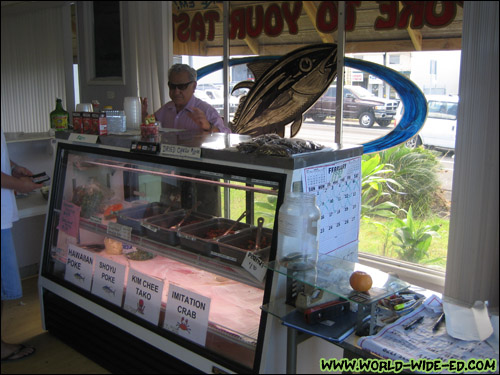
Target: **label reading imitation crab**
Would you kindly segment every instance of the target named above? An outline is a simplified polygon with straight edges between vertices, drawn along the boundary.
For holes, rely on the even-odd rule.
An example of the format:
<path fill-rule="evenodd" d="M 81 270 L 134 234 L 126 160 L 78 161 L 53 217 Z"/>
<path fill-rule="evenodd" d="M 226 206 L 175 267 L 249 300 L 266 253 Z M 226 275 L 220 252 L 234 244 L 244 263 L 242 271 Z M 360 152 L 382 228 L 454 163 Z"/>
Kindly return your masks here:
<path fill-rule="evenodd" d="M 184 289 L 170 283 L 169 286 L 165 317 L 164 328 L 201 345 L 205 345 L 210 307 L 211 299 L 188 290 Z"/>

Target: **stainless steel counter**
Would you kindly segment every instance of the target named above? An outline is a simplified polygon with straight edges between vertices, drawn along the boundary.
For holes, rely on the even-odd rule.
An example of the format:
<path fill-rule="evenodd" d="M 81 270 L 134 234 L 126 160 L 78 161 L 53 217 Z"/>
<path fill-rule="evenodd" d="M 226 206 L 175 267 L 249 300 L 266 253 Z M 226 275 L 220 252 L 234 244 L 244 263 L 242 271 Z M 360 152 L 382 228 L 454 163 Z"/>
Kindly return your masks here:
<path fill-rule="evenodd" d="M 226 161 L 286 169 L 297 169 L 361 155 L 363 151 L 362 145 L 337 145 L 333 148 L 325 148 L 321 150 L 297 154 L 287 157 L 260 155 L 253 153 L 241 153 L 235 148 L 239 143 L 250 141 L 251 137 L 247 135 L 185 131 L 186 130 L 164 129 L 154 141 L 156 143 L 201 148 L 201 157 L 221 161 Z M 131 135 L 117 135 L 99 136 L 98 145 L 117 147 L 129 150 L 132 141 L 147 141 L 147 139 L 142 139 L 140 135 Z M 56 138 L 64 140 L 68 139 L 70 132 L 56 132 Z"/>

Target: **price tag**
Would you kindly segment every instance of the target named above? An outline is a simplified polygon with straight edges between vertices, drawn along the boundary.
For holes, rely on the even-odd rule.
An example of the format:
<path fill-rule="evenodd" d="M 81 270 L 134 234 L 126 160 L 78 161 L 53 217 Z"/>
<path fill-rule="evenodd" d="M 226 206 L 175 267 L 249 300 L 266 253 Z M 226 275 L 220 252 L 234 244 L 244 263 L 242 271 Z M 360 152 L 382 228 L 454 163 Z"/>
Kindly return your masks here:
<path fill-rule="evenodd" d="M 87 143 L 96 144 L 98 140 L 98 135 L 89 134 L 71 133 L 69 137 L 70 141 Z"/>
<path fill-rule="evenodd" d="M 94 215 L 90 216 L 89 221 L 96 224 L 100 224 L 102 223 L 102 219 L 101 217 L 93 216 Z"/>
<path fill-rule="evenodd" d="M 165 156 L 183 157 L 199 159 L 201 158 L 201 148 L 197 147 L 189 147 L 176 145 L 162 144 L 161 147 L 160 155 Z"/>
<path fill-rule="evenodd" d="M 130 241 L 131 237 L 132 227 L 127 226 L 120 224 L 112 222 L 109 222 L 107 228 L 107 234 L 108 234 Z"/>
<path fill-rule="evenodd" d="M 237 260 L 236 258 L 228 256 L 227 255 L 212 251 L 209 253 L 213 256 L 219 257 L 233 262 L 236 262 Z"/>
<path fill-rule="evenodd" d="M 247 270 L 250 274 L 258 280 L 262 282 L 266 274 L 267 269 L 261 259 L 256 255 L 250 252 L 247 252 L 245 258 L 242 263 L 242 267 Z"/>
<path fill-rule="evenodd" d="M 141 226 L 146 228 L 147 229 L 151 230 L 153 232 L 157 232 L 158 229 L 159 228 L 155 226 L 150 224 L 145 223 L 141 223 Z"/>
<path fill-rule="evenodd" d="M 132 141 L 130 150 L 133 152 L 139 153 L 150 154 L 157 154 L 160 148 L 158 143 L 145 142 L 139 141 Z"/>

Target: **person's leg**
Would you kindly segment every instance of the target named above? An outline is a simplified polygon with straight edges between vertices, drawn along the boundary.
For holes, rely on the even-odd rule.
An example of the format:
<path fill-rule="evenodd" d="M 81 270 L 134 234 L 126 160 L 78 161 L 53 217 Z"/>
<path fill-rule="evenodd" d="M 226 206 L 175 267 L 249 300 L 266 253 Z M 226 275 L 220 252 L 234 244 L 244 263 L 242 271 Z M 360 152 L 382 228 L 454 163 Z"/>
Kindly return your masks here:
<path fill-rule="evenodd" d="M 12 236 L 11 229 L 6 229 L 1 231 L 1 305 L 2 322 L 3 320 L 3 301 L 8 300 L 17 299 L 22 297 L 22 290 L 17 259 Z M 22 358 L 32 354 L 36 349 L 22 345 L 5 343 L 2 337 L 1 344 L 1 359 L 13 360 Z"/>

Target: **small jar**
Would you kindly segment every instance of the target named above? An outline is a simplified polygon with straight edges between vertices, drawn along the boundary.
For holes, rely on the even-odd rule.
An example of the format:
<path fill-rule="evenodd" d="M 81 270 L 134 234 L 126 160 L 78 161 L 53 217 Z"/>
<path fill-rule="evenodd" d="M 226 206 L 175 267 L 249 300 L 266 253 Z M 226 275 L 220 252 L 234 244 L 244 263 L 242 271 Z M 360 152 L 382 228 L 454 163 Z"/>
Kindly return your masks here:
<path fill-rule="evenodd" d="M 146 123 L 141 124 L 140 128 L 141 130 L 141 135 L 143 138 L 147 138 L 157 136 L 159 133 L 160 122 L 153 122 L 155 123 L 144 124 Z"/>
<path fill-rule="evenodd" d="M 283 203 L 279 210 L 278 227 L 278 253 L 277 257 L 279 264 L 289 269 L 302 271 L 315 268 L 317 264 L 319 247 L 318 238 L 318 227 L 321 214 L 320 210 L 316 204 L 316 196 L 311 194 L 294 192 L 286 195 Z"/>

